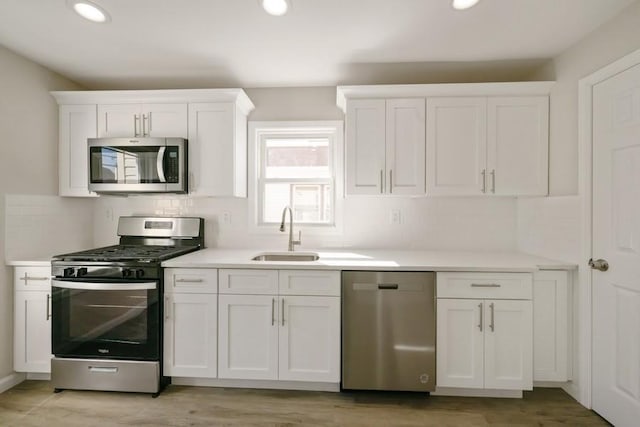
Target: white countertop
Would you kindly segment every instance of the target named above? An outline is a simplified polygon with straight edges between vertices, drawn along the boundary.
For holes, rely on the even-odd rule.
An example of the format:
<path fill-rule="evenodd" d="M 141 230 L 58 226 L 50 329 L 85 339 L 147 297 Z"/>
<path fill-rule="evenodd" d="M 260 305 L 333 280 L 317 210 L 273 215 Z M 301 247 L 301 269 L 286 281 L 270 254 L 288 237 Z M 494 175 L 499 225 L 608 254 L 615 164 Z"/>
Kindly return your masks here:
<path fill-rule="evenodd" d="M 163 267 L 202 268 L 256 268 L 279 269 L 372 270 L 436 271 L 491 271 L 530 272 L 538 270 L 568 270 L 578 268 L 575 264 L 568 263 L 515 252 L 486 252 L 430 250 L 426 251 L 372 250 L 365 249 L 301 250 L 297 252 L 317 252 L 320 256 L 319 260 L 310 262 L 290 261 L 251 261 L 252 257 L 265 251 L 246 249 L 205 249 L 162 262 Z"/>
<path fill-rule="evenodd" d="M 5 264 L 8 266 L 25 266 L 27 267 L 34 266 L 51 267 L 51 258 L 35 258 L 30 260 L 7 260 Z"/>

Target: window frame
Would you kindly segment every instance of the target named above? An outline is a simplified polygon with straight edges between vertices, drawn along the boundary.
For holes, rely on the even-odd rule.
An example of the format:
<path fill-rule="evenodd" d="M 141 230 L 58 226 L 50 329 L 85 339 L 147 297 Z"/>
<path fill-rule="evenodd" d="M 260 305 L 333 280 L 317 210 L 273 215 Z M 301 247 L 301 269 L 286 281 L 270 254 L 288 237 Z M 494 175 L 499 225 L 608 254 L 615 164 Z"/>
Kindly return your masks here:
<path fill-rule="evenodd" d="M 326 224 L 294 223 L 296 230 L 303 230 L 307 233 L 314 235 L 338 234 L 342 232 L 342 200 L 344 196 L 344 181 L 343 176 L 344 154 L 344 126 L 342 121 L 248 121 L 248 194 L 250 214 L 248 218 L 248 226 L 251 233 L 266 234 L 279 234 L 278 224 L 261 222 L 261 211 L 264 198 L 264 166 L 262 160 L 262 151 L 263 141 L 268 138 L 327 138 L 329 142 L 329 163 L 332 170 L 332 176 L 328 178 L 294 179 L 300 184 L 330 183 L 333 187 L 333 221 Z M 269 178 L 266 182 L 291 182 L 291 179 L 279 179 Z"/>

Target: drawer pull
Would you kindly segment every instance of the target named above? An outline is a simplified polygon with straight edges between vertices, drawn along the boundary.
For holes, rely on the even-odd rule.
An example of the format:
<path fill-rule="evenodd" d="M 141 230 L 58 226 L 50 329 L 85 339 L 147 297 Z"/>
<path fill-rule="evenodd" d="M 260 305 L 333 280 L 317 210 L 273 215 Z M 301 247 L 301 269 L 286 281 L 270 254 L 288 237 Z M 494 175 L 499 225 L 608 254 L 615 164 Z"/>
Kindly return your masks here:
<path fill-rule="evenodd" d="M 178 283 L 202 283 L 203 281 L 203 279 L 176 279 L 175 282 Z"/>
<path fill-rule="evenodd" d="M 48 277 L 43 277 L 27 276 L 25 272 L 25 276 L 24 277 L 20 277 L 20 280 L 24 280 L 25 282 L 30 281 L 45 281 L 51 279 Z"/>
<path fill-rule="evenodd" d="M 119 371 L 117 367 L 106 367 L 94 366 L 90 366 L 88 367 L 91 372 L 104 373 L 115 374 Z"/>
<path fill-rule="evenodd" d="M 472 283 L 471 286 L 472 287 L 492 288 L 498 288 L 502 286 L 499 284 L 492 283 L 488 284 L 484 284 Z"/>

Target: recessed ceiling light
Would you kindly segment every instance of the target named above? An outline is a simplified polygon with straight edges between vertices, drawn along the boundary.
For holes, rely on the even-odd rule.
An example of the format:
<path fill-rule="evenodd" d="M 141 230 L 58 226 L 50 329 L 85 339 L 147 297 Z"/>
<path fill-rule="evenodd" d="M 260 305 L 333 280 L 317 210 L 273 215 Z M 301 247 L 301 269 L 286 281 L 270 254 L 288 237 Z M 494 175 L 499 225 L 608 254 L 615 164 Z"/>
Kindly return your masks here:
<path fill-rule="evenodd" d="M 272 15 L 277 16 L 282 16 L 288 11 L 289 7 L 289 0 L 260 0 L 262 6 L 266 12 Z"/>
<path fill-rule="evenodd" d="M 89 1 L 80 1 L 76 0 L 68 2 L 76 13 L 77 13 L 84 18 L 93 22 L 99 23 L 103 23 L 108 22 L 110 18 L 107 12 L 101 7 Z"/>
<path fill-rule="evenodd" d="M 470 8 L 474 6 L 480 0 L 453 0 L 452 3 L 452 7 L 457 10 L 462 10 Z"/>

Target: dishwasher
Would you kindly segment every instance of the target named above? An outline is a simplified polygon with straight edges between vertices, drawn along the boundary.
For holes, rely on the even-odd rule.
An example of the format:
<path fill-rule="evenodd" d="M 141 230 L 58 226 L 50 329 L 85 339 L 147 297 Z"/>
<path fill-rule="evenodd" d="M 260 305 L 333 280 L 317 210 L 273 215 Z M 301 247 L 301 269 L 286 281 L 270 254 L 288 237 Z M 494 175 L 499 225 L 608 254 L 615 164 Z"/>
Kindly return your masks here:
<path fill-rule="evenodd" d="M 342 388 L 348 390 L 431 391 L 435 390 L 435 345 L 436 341 L 435 316 L 435 272 L 388 272 L 366 271 L 342 271 Z"/>

